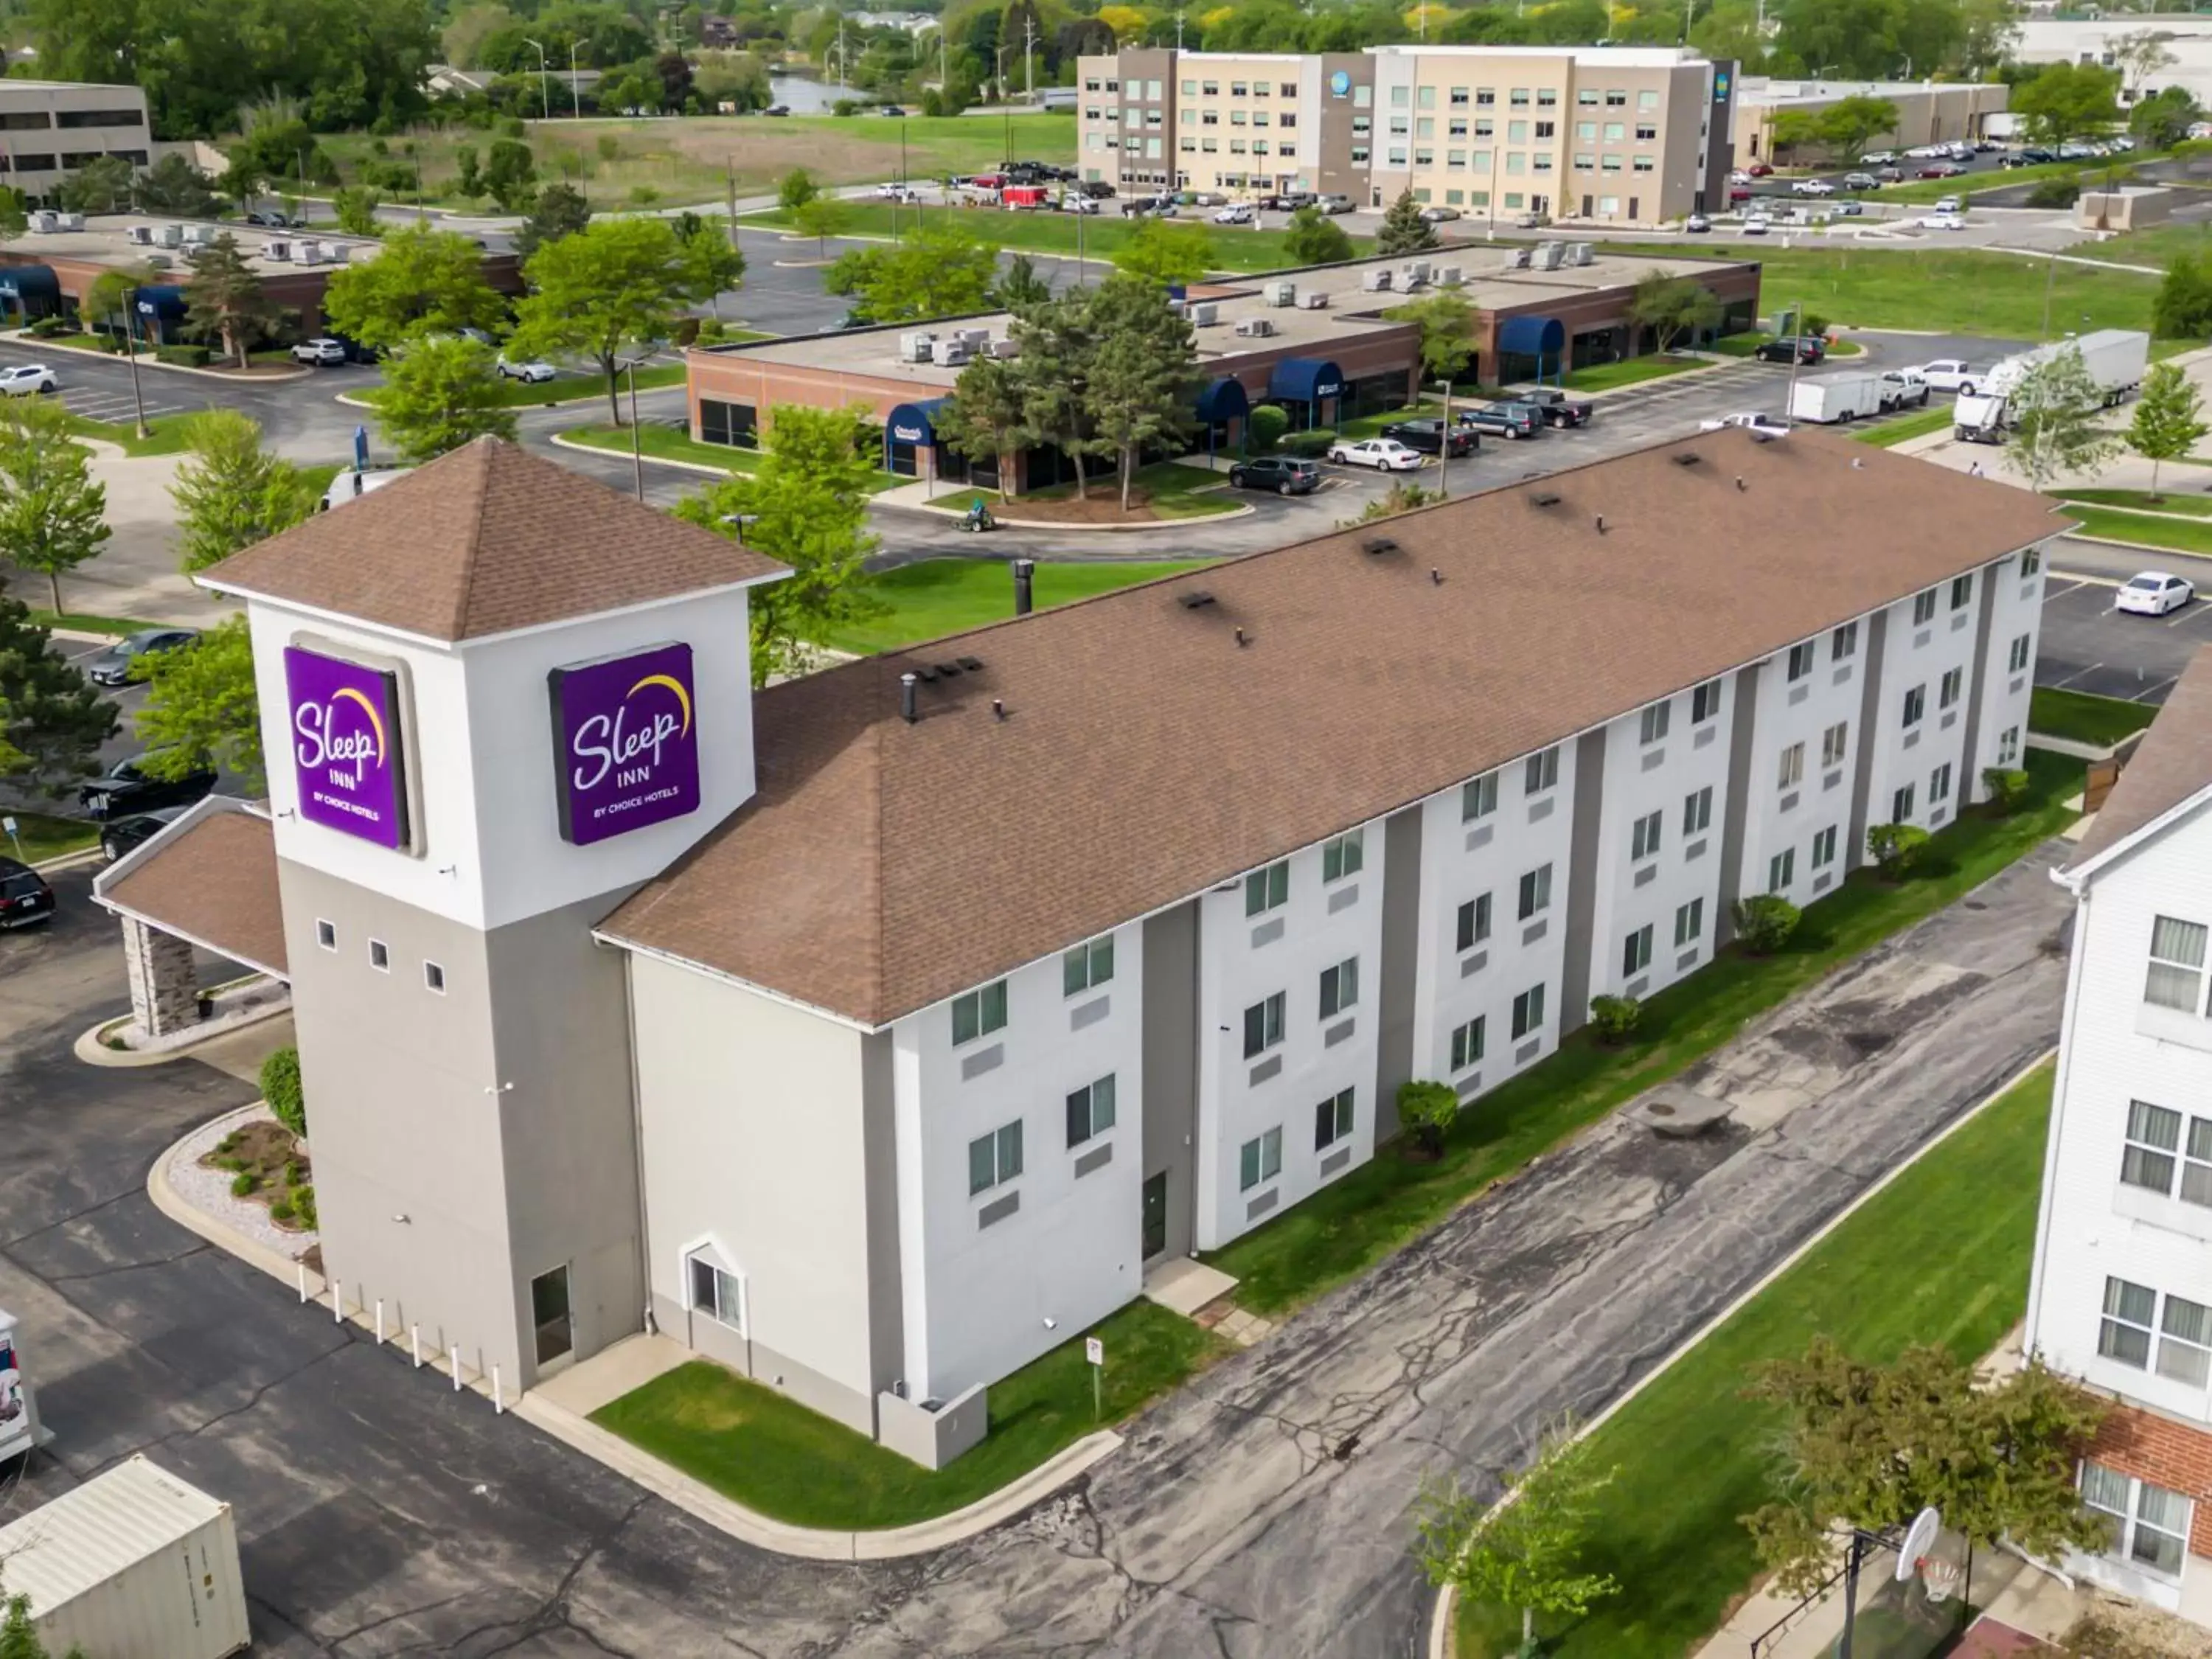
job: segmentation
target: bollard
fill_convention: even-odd
[[[460,1352],[456,1344],[451,1350],[451,1364],[453,1390],[458,1392],[462,1389]]]
[[[342,1282],[333,1279],[331,1282],[331,1290],[334,1322],[342,1323],[343,1320]]]
[[[501,1389],[500,1368],[495,1363],[492,1368],[493,1398],[495,1414],[503,1414],[503,1398]]]
[[[413,1367],[419,1370],[422,1364],[419,1323],[410,1325],[410,1336]]]
[[[299,1301],[304,1305],[309,1299],[304,1263],[297,1264],[297,1274]]]
[[[385,1340],[385,1303],[383,1298],[378,1298],[376,1303],[375,1317],[375,1336],[378,1346],[381,1346]]]

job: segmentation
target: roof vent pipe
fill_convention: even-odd
[[[1601,534],[1606,533],[1606,524],[1602,514],[1595,516],[1595,526],[1597,532]]]
[[[918,677],[914,672],[907,672],[901,675],[901,712],[902,719],[909,724],[918,721]]]
[[[1033,609],[1033,580],[1035,560],[1018,557],[1012,563],[1014,592],[1014,614],[1018,617],[1030,615]]]
[[[1002,699],[994,698],[991,703],[994,715],[998,720],[1004,721],[1007,717]]]

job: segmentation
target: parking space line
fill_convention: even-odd
[[[2051,574],[2053,577],[2062,577],[2077,585],[2091,585],[2116,589],[2124,584],[2121,579],[2087,574],[2053,570]]]
[[[2196,605],[2185,605],[2170,617],[2159,619],[2169,629],[2184,624],[2205,611],[2205,606]]]
[[[2049,689],[2062,690],[2103,668],[2105,665],[2100,660],[2051,684]]]

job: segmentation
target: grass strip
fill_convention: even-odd
[[[2148,726],[2159,711],[2155,706],[2067,690],[2038,687],[2031,691],[2030,733],[2106,746]]]
[[[28,619],[34,626],[85,633],[124,636],[145,629],[171,625],[159,620],[113,617],[88,613],[55,612],[43,610],[33,610]]]
[[[1934,836],[1935,860],[1928,874],[1894,885],[1861,868],[1834,893],[1807,908],[1796,937],[1778,954],[1757,958],[1730,946],[1704,968],[1646,1000],[1638,1036],[1619,1048],[1600,1045],[1588,1027],[1566,1038],[1555,1054],[1463,1109],[1437,1163],[1412,1162],[1401,1139],[1275,1219],[1213,1253],[1211,1264],[1237,1279],[1239,1305],[1270,1317],[1286,1312],[1371,1267],[1499,1180],[1648,1088],[1668,1079],[1735,1036],[1745,1025],[1836,968],[1960,897],[2058,831],[2075,816],[2063,804],[2081,787],[2082,763],[2032,749],[2026,758],[2031,784],[2024,805],[2007,818],[1974,810]]]
[[[2189,555],[2212,556],[2212,522],[2196,522],[2191,520],[2076,504],[2069,514],[2080,521],[2079,534],[2141,544]]]
[[[1887,419],[1875,425],[1865,427],[1852,434],[1856,441],[1875,447],[1893,447],[1911,439],[1949,428],[1954,417],[1949,404],[1917,410]]]
[[[1680,1659],[1714,1629],[1758,1571],[1750,1536],[1739,1518],[1772,1498],[1770,1442],[1780,1422],[1774,1408],[1746,1401],[1741,1393],[1760,1364],[1801,1354],[1815,1335],[1826,1334],[1864,1362],[1888,1362],[1910,1344],[1932,1342],[1976,1358],[1989,1352],[2024,1313],[2052,1082],[2046,1063],[1925,1154],[1592,1433],[1597,1462],[1620,1472],[1597,1501],[1583,1567],[1617,1577],[1621,1590],[1571,1626],[1539,1619],[1549,1659]],[[1459,1659],[1499,1659],[1518,1648],[1519,1617],[1495,1607],[1462,1603],[1457,1626]]]
[[[2056,489],[2051,493],[2062,501],[2122,509],[2138,509],[2164,514],[2212,519],[2212,496],[2163,490],[2155,495],[2147,490],[2110,489]]]
[[[746,475],[758,471],[761,452],[700,442],[691,438],[683,427],[642,420],[636,428],[638,452],[648,459],[679,462],[709,467],[734,475]],[[631,450],[631,428],[600,423],[569,428],[558,435],[566,441],[628,457]],[[866,488],[870,494],[915,482],[903,476],[877,471],[871,473]]]
[[[1565,378],[1569,390],[1590,392],[1617,389],[1674,375],[1704,366],[1701,358],[1654,354],[1571,371]]]
[[[903,565],[878,574],[872,583],[872,591],[888,607],[883,614],[837,629],[819,642],[836,649],[863,654],[896,648],[1010,618],[1013,613],[1012,580],[1008,564],[999,559],[939,558]],[[1034,604],[1041,610],[1147,580],[1201,568],[1211,560],[1080,562],[1039,562],[1033,575]]]
[[[33,864],[85,851],[100,844],[100,826],[86,821],[10,808],[0,812],[0,816],[14,819],[16,830],[13,836],[0,832],[0,851]]]

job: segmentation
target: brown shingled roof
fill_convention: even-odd
[[[2081,867],[2212,785],[2212,647],[2198,648],[2064,867],[2070,871]]]
[[[434,640],[457,642],[780,574],[783,565],[568,469],[495,439],[484,437],[428,464],[409,476],[243,550],[204,573],[202,580],[216,588],[301,605]]]
[[[2063,529],[2035,495],[1804,429],[1766,445],[1739,432],[1701,435],[854,664],[771,689],[755,698],[758,793],[687,857],[616,910],[602,931],[873,1025],[911,1011],[1992,559]],[[899,719],[899,675],[965,654],[984,667],[920,687],[920,723]]]
[[[272,823],[256,811],[216,811],[164,836],[100,896],[102,902],[244,964],[283,977],[288,970]]]

